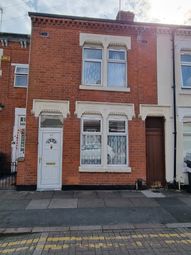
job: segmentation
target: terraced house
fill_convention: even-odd
[[[190,27],[164,25],[134,22],[134,13],[120,11],[115,20],[76,17],[37,13],[28,13],[32,21],[32,31],[30,43],[29,73],[26,104],[26,130],[24,137],[25,150],[15,158],[17,162],[17,188],[31,188],[41,190],[58,190],[63,187],[84,186],[114,186],[133,187],[137,181],[141,180],[149,186],[154,185],[163,186],[167,183],[173,183],[180,181],[187,185],[187,176],[184,172],[187,168],[184,162],[184,157],[189,158],[191,148],[190,139],[190,116],[191,99],[189,93],[191,72],[190,63]],[[18,74],[20,79],[24,82],[20,75],[28,75],[24,65],[20,70],[23,74]],[[0,119],[5,114],[6,104],[0,113]],[[15,77],[19,71],[19,65],[15,72]],[[181,124],[177,121],[181,118]]]

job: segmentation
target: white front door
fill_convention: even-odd
[[[62,180],[61,182],[62,174],[62,135],[63,129],[58,128],[58,129],[55,128],[51,129],[47,128],[45,129],[40,129],[39,132],[39,143],[38,164],[38,176],[37,189],[40,190],[60,190],[62,186]]]

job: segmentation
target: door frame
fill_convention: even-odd
[[[62,188],[62,166],[63,148],[63,128],[40,128],[40,115],[39,120],[39,124],[38,141],[38,149],[37,166],[37,189],[38,191],[53,190],[61,190]],[[60,133],[61,142],[60,143],[60,149],[61,151],[60,156],[61,154],[60,161],[60,174],[59,172],[60,177],[59,182],[59,186],[54,188],[53,187],[47,188],[42,187],[41,182],[41,174],[42,166],[41,162],[42,162],[41,156],[43,147],[42,138],[42,134],[45,133],[49,133],[51,132],[55,132]]]

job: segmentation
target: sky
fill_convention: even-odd
[[[81,16],[101,18],[114,19],[116,16],[119,9],[119,0],[0,0],[0,21],[2,17],[2,23],[0,22],[0,32],[26,33],[30,33],[31,27],[30,20],[28,16],[28,11],[66,15]],[[135,20],[141,22],[153,22],[169,24],[191,25],[191,0],[121,0],[121,8],[124,10],[129,10],[135,12]],[[1,10],[3,11],[3,16],[2,14]]]

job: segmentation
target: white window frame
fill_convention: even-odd
[[[14,161],[20,158],[24,158],[25,154],[25,141],[26,123],[26,110],[21,108],[16,108],[15,111],[15,122],[13,138],[13,144],[15,145],[14,160]],[[24,151],[21,150],[21,141],[22,137],[21,130],[24,130],[24,141],[23,143]],[[21,118],[25,118],[25,123],[21,122]]]
[[[103,127],[102,129],[103,124],[102,117],[98,115],[83,115],[81,119],[81,126],[80,147],[80,166],[86,168],[92,167],[93,168],[100,168],[103,164],[102,153],[103,155]],[[100,135],[101,137],[101,164],[82,164],[81,161],[82,160],[81,151],[82,145],[83,135]],[[99,120],[100,122],[100,132],[86,132],[83,130],[84,124],[84,120]]]
[[[128,142],[128,118],[122,115],[118,116],[114,116],[112,115],[108,117],[103,118],[102,116],[96,115],[83,115],[81,118],[81,124],[80,129],[81,127],[80,138],[80,169],[79,167],[80,172],[131,172],[131,168],[129,166],[128,149],[129,151]],[[82,157],[81,156],[81,151],[83,135],[88,135],[100,135],[101,137],[101,164],[82,164],[81,161]],[[126,164],[107,164],[107,143],[108,135],[117,135],[126,136]],[[83,128],[84,120],[92,120],[100,120],[100,132],[84,132]],[[125,121],[125,132],[123,133],[109,133],[109,121]]]
[[[182,61],[181,58],[182,55],[190,55],[191,57],[191,51],[183,51],[183,49],[180,53],[180,57],[181,69],[181,88],[184,89],[191,89],[191,84],[188,86],[184,86],[183,79],[182,66],[190,66],[191,68],[191,62]]]
[[[86,45],[83,47],[82,60],[82,83],[84,86],[91,87],[97,86],[98,87],[102,87],[103,85],[102,76],[103,78],[103,49],[102,47]],[[86,84],[85,82],[85,78],[84,74],[85,72],[85,62],[92,62],[101,63],[101,69],[100,74],[101,80],[100,84]],[[85,59],[85,49],[100,50],[101,50],[102,54],[102,58],[100,59]]]
[[[22,157],[20,158],[24,157],[25,153],[25,140],[26,124],[26,116],[24,115],[19,115],[18,118],[19,122],[18,126],[19,124],[19,131],[20,129],[18,140],[19,138],[18,144],[19,158]],[[22,138],[22,134],[21,130],[25,130],[23,131],[24,133],[23,140],[24,138],[23,145],[23,151],[21,150],[22,148],[21,144]],[[25,122],[23,122],[25,123],[21,122],[21,118],[24,118],[25,120]]]
[[[128,156],[128,121],[126,117],[122,116],[109,116],[109,117],[107,121],[107,135],[106,142],[107,144],[108,136],[111,135],[122,136],[126,136],[126,164],[107,164],[107,167],[115,167],[113,168],[127,167],[129,163]],[[114,132],[110,133],[109,130],[109,121],[125,121],[125,131],[123,134],[122,132],[120,133]]]
[[[14,75],[14,87],[19,88],[27,88],[28,87],[28,83],[29,71],[29,65],[27,64],[11,64],[15,66]],[[25,86],[21,86],[16,84],[16,76],[19,75],[27,75],[27,84]],[[20,68],[27,68],[28,69],[28,73],[26,74],[27,73],[18,74],[17,71],[18,66]]]
[[[127,88],[127,50],[122,48],[119,48],[109,47],[107,51],[107,87],[110,88],[114,88],[118,89],[123,88]],[[117,84],[114,86],[109,86],[108,78],[109,76],[108,74],[109,70],[108,65],[109,67],[109,63],[124,64],[125,66],[125,84],[122,88],[122,86],[118,86]],[[110,51],[114,51],[123,52],[125,53],[125,58],[124,60],[120,60],[110,59],[109,57],[109,53]]]

